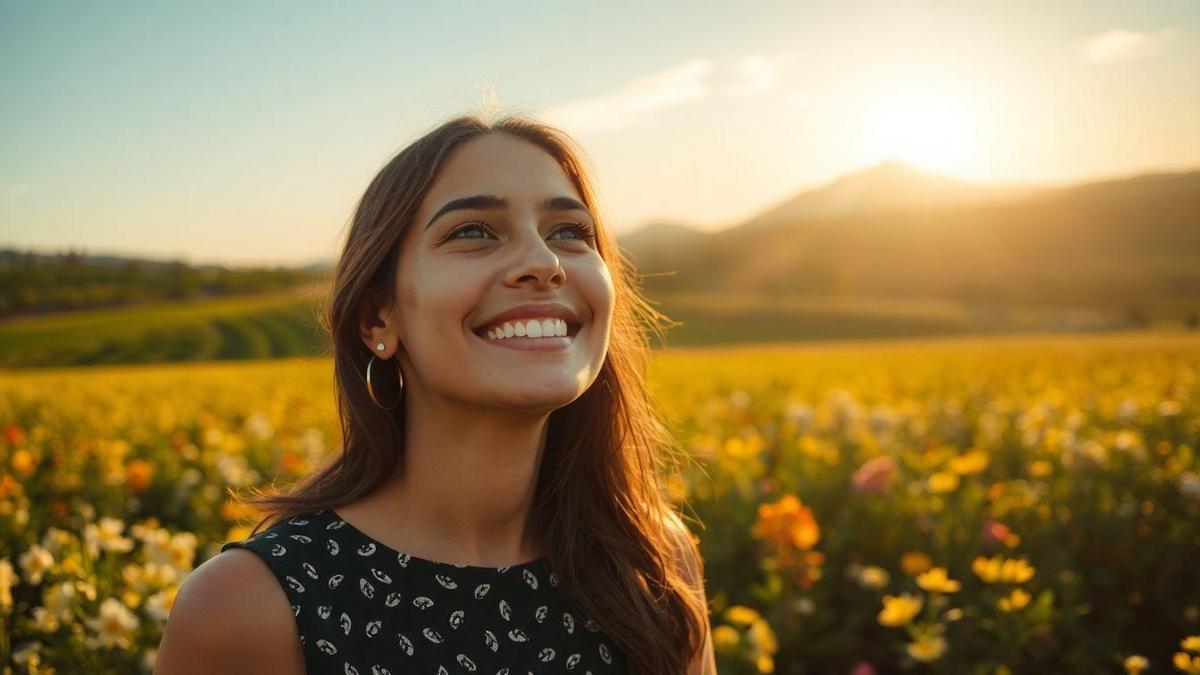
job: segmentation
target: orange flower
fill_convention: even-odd
[[[304,467],[304,460],[299,454],[290,450],[285,450],[280,457],[280,466],[286,472],[300,474]]]
[[[24,433],[20,426],[13,424],[7,424],[4,430],[4,435],[9,444],[16,445],[22,443],[24,439]]]
[[[927,554],[917,551],[910,551],[905,553],[901,557],[900,564],[905,574],[912,576],[916,576],[929,570],[932,566],[932,560]]]
[[[752,530],[752,536],[775,544],[782,549],[786,550],[793,547],[802,550],[807,550],[816,544],[820,537],[820,530],[810,508],[803,506],[800,500],[793,495],[786,495],[774,503],[760,504],[758,508],[758,518]]]
[[[0,474],[0,498],[6,499],[16,494],[19,483],[9,474]]]
[[[126,467],[126,484],[135,492],[140,492],[149,487],[153,472],[153,468],[151,464],[144,460],[138,459],[130,462]]]

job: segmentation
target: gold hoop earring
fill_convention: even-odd
[[[397,396],[396,401],[392,406],[386,407],[379,403],[374,390],[371,379],[371,366],[377,357],[372,354],[367,366],[366,373],[366,382],[369,395],[373,402],[380,408],[384,410],[392,410],[399,404],[403,394],[404,380],[398,361],[397,364],[397,375],[399,386],[399,392]]]

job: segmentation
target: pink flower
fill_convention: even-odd
[[[879,495],[886,491],[896,471],[896,462],[890,455],[884,455],[869,460],[856,470],[852,478],[853,489],[858,493],[875,495]]]
[[[862,661],[858,661],[850,673],[850,675],[876,675],[876,671],[870,663]]]
[[[997,544],[1004,543],[1010,533],[1009,528],[1004,524],[993,519],[986,519],[982,527],[981,536],[982,541],[986,544]]]

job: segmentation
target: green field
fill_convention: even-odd
[[[0,366],[55,366],[267,358],[320,354],[326,341],[318,329],[315,300],[304,292],[286,291],[245,297],[154,303],[123,308],[101,309],[0,322]]]
[[[0,321],[0,367],[31,367],[319,356],[328,342],[318,324],[320,287],[315,287],[244,297],[157,303]],[[757,295],[677,293],[653,298],[657,308],[678,323],[668,333],[666,347],[679,347],[765,342],[1000,334],[1036,332],[1089,332],[1123,327],[1122,317],[1103,310],[1083,308],[965,306],[958,302],[861,298],[762,297]]]

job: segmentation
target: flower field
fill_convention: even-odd
[[[925,340],[666,351],[654,362],[650,386],[692,462],[666,483],[701,543],[720,673],[1200,673],[1200,339],[1182,334]],[[229,492],[301,476],[336,445],[330,361],[318,359],[2,372],[0,378],[0,661],[12,673],[150,673],[166,616],[182,578],[226,541],[245,537],[255,519]]]

